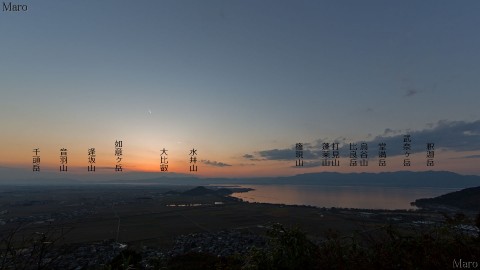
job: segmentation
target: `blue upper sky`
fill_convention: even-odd
[[[243,164],[242,156],[272,149],[287,149],[297,142],[313,143],[319,140],[334,140],[342,138],[348,141],[370,140],[385,134],[385,130],[418,131],[455,121],[474,123],[468,139],[478,139],[480,112],[478,106],[480,98],[480,32],[480,1],[140,1],[27,1],[29,11],[21,13],[0,12],[0,124],[2,131],[0,144],[6,153],[15,156],[18,151],[27,152],[37,145],[56,153],[62,144],[79,151],[79,157],[86,159],[83,149],[91,145],[108,148],[116,138],[122,138],[132,146],[131,160],[157,156],[163,146],[179,153],[193,147],[201,149],[205,159],[232,164]],[[20,164],[24,158],[19,156],[14,162]],[[6,164],[10,160],[4,156],[0,161]]]

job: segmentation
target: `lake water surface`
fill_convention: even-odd
[[[248,202],[256,202],[295,205],[308,205],[320,207],[358,208],[373,209],[416,209],[409,204],[419,198],[429,198],[460,190],[460,188],[436,188],[430,187],[414,188],[380,187],[340,186],[295,185],[238,185],[242,187],[255,189],[252,191],[241,193],[233,193],[232,196]]]

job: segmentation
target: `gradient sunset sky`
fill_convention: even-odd
[[[160,149],[168,149],[169,172],[189,173],[189,152],[194,147],[198,152],[198,176],[268,176],[327,171],[350,172],[375,172],[405,170],[447,170],[465,174],[480,174],[480,31],[480,1],[141,1],[25,1],[28,12],[0,12],[0,139],[2,177],[9,177],[9,170],[26,170],[35,178],[45,172],[58,172],[60,148],[68,148],[68,174],[87,174],[87,149],[95,146],[97,172],[115,174],[114,142],[123,140],[123,172],[145,171],[159,172]],[[370,163],[369,167],[349,167],[348,146],[351,142],[368,142]],[[323,142],[340,142],[341,167],[320,166]],[[403,167],[402,147],[404,134],[411,134],[413,148],[412,167]],[[295,168],[295,145],[298,141],[305,144],[305,167]],[[387,167],[379,167],[376,160],[379,142],[387,142]],[[426,167],[426,142],[435,142],[435,167]],[[40,148],[41,173],[32,172],[33,148]]]

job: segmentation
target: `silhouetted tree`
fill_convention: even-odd
[[[63,240],[66,234],[72,230],[72,228],[56,227],[51,225],[39,231],[33,233],[27,232],[28,226],[24,226],[21,224],[3,236],[0,236],[0,269],[29,269],[33,268],[40,269],[51,269],[59,260],[62,255],[68,251],[64,248],[61,252],[54,252],[55,249],[62,245]],[[48,259],[46,258],[48,254]]]
[[[253,249],[248,256],[244,269],[252,270],[263,269],[267,270],[274,269],[286,270],[295,269],[317,269],[318,264],[316,261],[318,258],[318,247],[308,240],[305,233],[298,228],[286,228],[277,223],[272,225],[272,227],[267,234],[269,237],[269,247],[266,249]]]
[[[130,249],[126,249],[121,251],[120,254],[115,257],[110,264],[111,269],[135,269],[141,266],[140,265],[140,264],[142,257],[140,254],[135,251]]]

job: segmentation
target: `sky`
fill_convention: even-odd
[[[43,0],[21,2],[29,6],[26,12],[0,11],[0,150],[0,176],[11,177],[11,170],[25,170],[34,178],[49,172],[64,175],[80,174],[87,179],[92,173],[87,172],[89,148],[96,148],[96,174],[116,174],[128,172],[160,172],[160,149],[168,150],[168,172],[210,177],[237,177],[278,176],[320,171],[361,172],[444,170],[480,175],[480,66],[479,1],[471,1],[185,1],[78,1]],[[349,144],[367,142],[369,167],[349,166]],[[339,142],[340,167],[321,166],[323,143]],[[403,167],[403,137],[410,133],[412,141],[411,167]],[[123,172],[116,172],[115,143],[118,139],[123,142],[122,164]],[[387,144],[387,167],[378,167],[378,145],[381,141]],[[426,167],[426,145],[435,142],[435,167]],[[296,167],[295,143],[304,143],[304,167]],[[32,172],[33,148],[40,148],[41,172]],[[61,148],[68,149],[68,172],[59,172]],[[197,149],[197,172],[189,172],[191,149]]]

